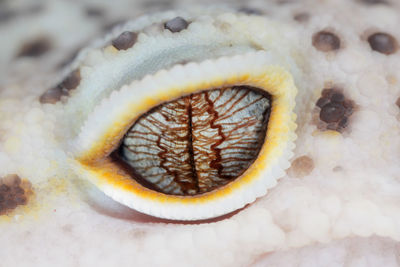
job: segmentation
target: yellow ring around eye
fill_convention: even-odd
[[[126,104],[120,106],[118,112],[112,115],[116,119],[102,130],[90,144],[87,149],[76,152],[75,164],[78,175],[85,177],[114,199],[142,212],[165,218],[191,220],[215,217],[242,207],[256,198],[265,194],[267,189],[275,185],[277,179],[284,175],[284,171],[289,165],[288,161],[291,156],[296,136],[294,132],[296,125],[293,110],[297,91],[290,73],[278,66],[269,64],[269,56],[264,52],[258,52],[230,58],[222,58],[213,62],[207,61],[202,63],[176,67],[168,71],[162,71],[139,82],[135,82],[118,92],[114,98],[126,99]],[[192,93],[209,89],[229,87],[243,85],[252,86],[267,91],[272,97],[271,111],[264,143],[257,158],[241,176],[222,187],[207,193],[191,196],[167,195],[144,187],[117,166],[108,156],[118,145],[122,137],[137,118],[151,108],[169,100],[177,98]],[[135,101],[131,101],[122,95],[132,95],[135,90],[145,90],[151,87],[146,94]],[[103,103],[104,109],[110,108],[114,100],[113,95],[108,103]],[[82,137],[77,142],[77,147],[85,141]],[[83,127],[90,128],[90,122]]]

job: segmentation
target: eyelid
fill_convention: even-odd
[[[78,88],[71,93],[65,106],[66,117],[74,119],[66,121],[68,134],[75,138],[87,117],[102,100],[109,97],[112,92],[135,80],[141,80],[147,75],[153,75],[159,70],[168,69],[181,62],[200,62],[206,59],[213,59],[223,56],[230,56],[258,50],[268,50],[280,55],[280,66],[290,67],[294,66],[292,57],[288,57],[292,48],[281,34],[288,31],[287,27],[272,22],[265,18],[229,13],[221,13],[217,10],[198,11],[180,14],[190,22],[188,28],[178,33],[173,33],[160,27],[166,21],[177,15],[170,12],[157,14],[152,16],[145,16],[129,23],[104,39],[94,44],[95,48],[88,48],[81,52],[77,60],[70,68],[79,70],[81,75],[81,81]],[[137,34],[136,43],[130,48],[126,50],[117,50],[110,42],[124,31],[131,31]],[[147,29],[156,27],[158,31],[151,31]],[[265,28],[265,31],[259,32],[260,27]]]
[[[215,217],[239,208],[265,193],[266,189],[275,185],[277,178],[283,176],[284,171],[289,165],[288,161],[291,156],[295,138],[294,130],[296,126],[293,110],[295,103],[294,99],[297,91],[291,76],[286,70],[275,64],[276,59],[267,52],[262,51],[231,57],[221,58],[213,61],[209,60],[199,63],[192,63],[184,66],[178,65],[168,71],[163,70],[140,81],[136,81],[118,91],[113,92],[110,97],[102,102],[89,117],[83,126],[80,134],[74,142],[73,154],[75,159],[73,163],[75,170],[80,176],[85,177],[114,199],[135,209],[155,216],[173,219],[201,219]],[[209,89],[232,86],[235,85],[249,85],[265,90],[273,96],[272,109],[267,134],[267,142],[263,145],[259,156],[249,169],[237,180],[233,181],[220,190],[188,198],[180,196],[169,196],[145,188],[120,170],[107,157],[116,147],[122,137],[137,118],[151,108],[159,104],[191,93]]]
[[[119,51],[110,45],[104,48],[89,50],[85,58],[78,66],[81,72],[82,80],[80,87],[70,98],[67,108],[67,112],[77,120],[73,124],[79,128],[81,121],[81,114],[87,114],[104,98],[109,96],[112,92],[133,81],[142,79],[147,75],[154,75],[157,71],[168,68],[179,62],[186,61],[196,61],[201,59],[214,58],[219,55],[235,54],[239,51],[256,51],[245,40],[244,38],[236,40],[228,38],[214,27],[210,22],[199,25],[194,22],[189,25],[190,29],[180,34],[182,38],[177,38],[171,33],[167,31],[155,36],[150,35],[139,31],[138,40],[131,49],[123,51]]]
[[[177,65],[168,71],[162,70],[155,74],[147,76],[142,81],[134,81],[129,85],[122,87],[120,91],[113,92],[110,97],[102,102],[89,117],[81,129],[81,133],[74,142],[74,156],[85,163],[107,156],[117,144],[115,140],[119,140],[132,124],[134,120],[151,108],[159,104],[197,91],[242,84],[256,87],[265,88],[264,82],[268,82],[270,87],[268,91],[276,100],[276,93],[283,95],[291,92],[270,92],[278,88],[286,86],[289,74],[278,66],[268,63],[274,60],[269,53],[262,51],[250,53],[229,58],[225,57],[215,61],[207,60],[199,64],[192,63],[185,66]],[[287,98],[293,97],[290,94]]]

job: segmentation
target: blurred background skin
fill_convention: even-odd
[[[33,66],[40,67],[46,72],[50,72],[60,70],[70,62],[81,48],[85,47],[92,41],[110,31],[113,27],[147,13],[170,10],[179,7],[186,8],[194,5],[209,4],[221,4],[225,1],[193,0],[186,1],[168,0],[115,0],[111,1],[103,0],[85,0],[81,1],[73,0],[0,0],[0,84],[4,84],[10,77],[17,73],[25,77]],[[235,0],[229,3],[239,5]]]
[[[91,0],[76,1],[58,0],[0,0],[0,86],[22,79],[31,79],[39,67],[42,73],[54,75],[70,63],[81,49],[108,32],[116,26],[144,14],[173,9],[176,5],[175,1],[118,0],[110,1],[103,0],[99,1]],[[193,3],[199,4],[199,1],[186,1],[187,6]]]

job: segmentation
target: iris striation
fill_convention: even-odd
[[[208,192],[226,184],[238,177],[248,168],[258,155],[265,138],[270,110],[271,97],[264,91],[246,86],[236,86],[229,88],[217,89],[195,93],[161,105],[140,117],[127,133],[119,150],[120,156],[131,169],[135,178],[146,186],[166,194],[181,195],[193,195]]]

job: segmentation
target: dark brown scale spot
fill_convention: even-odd
[[[278,0],[275,2],[279,5],[283,5],[292,4],[295,2],[292,0]]]
[[[54,104],[59,101],[60,101],[62,96],[67,96],[69,95],[69,91],[77,88],[81,80],[80,71],[78,70],[74,70],[58,85],[50,89],[41,95],[39,99],[40,103],[45,104]]]
[[[264,141],[270,112],[271,98],[267,93],[256,88],[244,86],[235,86],[231,88],[216,89],[193,94],[159,105],[138,119],[126,134],[119,149],[115,153],[115,161],[132,174],[132,178],[136,180],[146,187],[166,194],[179,195],[194,195],[209,192],[230,182],[242,175],[256,159]]]
[[[349,117],[353,114],[355,106],[354,108],[354,102],[350,100],[346,100],[342,103],[345,108],[345,114],[344,114],[347,118]]]
[[[333,33],[326,31],[322,31],[315,33],[312,38],[312,43],[314,47],[318,50],[323,52],[327,52],[337,50],[340,48],[341,42],[338,36]]]
[[[22,188],[18,187],[14,187],[13,189],[13,193],[19,195],[20,195],[24,193],[24,190]]]
[[[19,52],[18,51],[17,57],[39,57],[48,52],[51,48],[52,47],[50,41],[46,38],[41,38],[25,43],[22,47]]]
[[[74,70],[71,74],[66,77],[61,84],[62,87],[68,90],[76,89],[79,84],[81,80],[80,71],[78,70]]]
[[[398,107],[400,108],[400,97],[395,101],[397,102],[395,102]]]
[[[305,12],[300,12],[302,13],[298,13],[293,16],[293,18],[295,21],[302,22],[307,22],[309,20],[310,16],[309,14]]]
[[[322,98],[319,98],[316,104],[318,107],[322,108],[322,107],[330,102],[330,99],[325,97],[320,97]]]
[[[288,170],[288,174],[293,177],[297,178],[301,178],[306,176],[310,174],[314,168],[314,163],[313,159],[308,156],[300,156],[293,161],[290,168]]]
[[[361,3],[369,5],[385,4],[387,4],[389,3],[385,0],[359,0]]]
[[[319,119],[324,124],[318,124],[321,130],[328,130],[341,131],[348,126],[349,118],[352,114],[354,109],[354,105],[353,101],[346,99],[344,95],[340,90],[333,88],[326,88],[321,93],[321,97],[317,100],[316,105],[319,109]]]
[[[0,179],[0,215],[6,214],[14,209],[19,205],[24,205],[28,203],[28,198],[32,193],[31,186],[29,182],[25,180],[21,180],[17,175],[11,174],[13,175],[8,175]]]
[[[23,205],[27,204],[27,198],[25,196],[21,195],[20,196],[16,196],[15,199],[16,204],[19,205]]]
[[[17,204],[15,200],[10,198],[7,198],[4,202],[4,204],[3,204],[5,208],[6,209],[7,209],[11,210],[16,208],[17,206]],[[12,197],[14,196],[9,196]]]
[[[48,90],[40,96],[39,101],[43,104],[54,104],[61,100],[62,95],[63,96],[67,96],[68,94],[61,86],[57,86]]]
[[[133,32],[128,31],[124,31],[126,32],[121,33],[117,38],[112,41],[112,44],[116,49],[121,50],[126,50],[132,47],[136,41],[137,39],[137,34]]]
[[[331,97],[331,101],[334,102],[338,102],[340,103],[344,101],[344,95],[342,93],[338,92],[334,93],[333,93]]]
[[[248,7],[242,7],[238,9],[238,12],[244,13],[250,15],[262,15],[263,13],[262,11],[254,8]]]
[[[375,33],[371,35],[367,39],[372,50],[388,55],[395,53],[398,49],[398,43],[396,39],[391,35],[386,33],[378,32],[380,33]]]
[[[95,18],[99,18],[104,17],[105,13],[105,10],[99,7],[93,6],[89,6],[85,8],[85,14],[89,17]]]
[[[347,117],[343,117],[339,122],[338,125],[340,128],[344,128],[347,127],[348,123],[348,119]]]
[[[334,172],[340,172],[344,170],[342,166],[336,166],[331,170]]]
[[[1,184],[0,187],[0,194],[5,193],[10,191],[10,187],[4,184]]]
[[[175,0],[164,1],[156,0],[145,0],[147,1],[142,1],[141,5],[146,11],[146,9],[157,10],[161,10],[172,9],[174,5]],[[134,1],[133,3],[135,3]]]
[[[321,120],[327,123],[336,122],[338,122],[343,116],[345,112],[345,107],[344,109],[343,105],[336,103],[328,103],[321,108],[320,117]]]
[[[15,17],[17,16],[17,14],[14,10],[6,9],[0,9],[0,23],[4,23],[9,21]]]
[[[321,93],[322,97],[331,98],[332,95],[335,91],[331,88],[327,88],[323,89]]]
[[[177,17],[168,21],[164,24],[164,28],[169,30],[172,32],[179,32],[187,28],[189,24],[186,20],[181,17]]]

